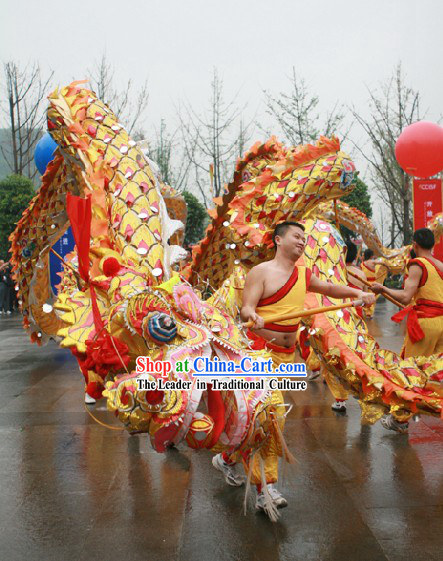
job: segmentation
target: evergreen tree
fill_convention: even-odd
[[[356,179],[356,186],[353,192],[340,200],[352,207],[356,208],[363,212],[368,218],[372,218],[372,207],[368,187],[358,176]],[[347,241],[356,237],[356,233],[341,225],[340,230],[343,238]]]
[[[201,240],[204,236],[204,234],[209,218],[205,208],[196,197],[187,191],[182,193],[186,202],[188,211],[185,232],[184,245],[187,246],[195,244]]]
[[[35,194],[33,183],[29,178],[18,175],[10,175],[0,182],[0,258],[6,260],[10,259],[9,249],[10,243],[8,239],[10,234],[14,231],[16,224],[21,217],[23,212]]]

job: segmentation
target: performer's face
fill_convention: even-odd
[[[303,254],[305,246],[305,235],[304,231],[300,228],[296,226],[290,226],[286,232],[281,236],[276,236],[277,245],[280,251],[286,256],[292,258],[296,260]]]

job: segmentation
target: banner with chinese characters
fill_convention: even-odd
[[[442,212],[443,208],[442,179],[414,179],[413,184],[413,216],[414,230],[428,226],[435,215]],[[438,260],[443,260],[443,238],[435,247],[433,254]]]
[[[75,244],[71,228],[68,228],[64,235],[53,245],[53,249],[63,258],[74,249]],[[49,257],[50,277],[52,289],[55,294],[57,293],[56,286],[60,284],[61,280],[60,273],[63,271],[64,267],[63,263],[52,253],[50,253]]]

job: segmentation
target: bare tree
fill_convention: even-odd
[[[321,117],[318,106],[320,98],[311,95],[304,79],[298,76],[293,66],[289,92],[281,92],[275,96],[264,90],[266,105],[266,111],[278,124],[287,140],[294,145],[303,144],[317,140],[320,135],[329,136],[333,134],[340,134],[342,138],[347,136],[348,131],[343,130],[345,114],[342,106],[337,103],[327,114]]]
[[[100,100],[104,101],[120,119],[128,131],[137,141],[144,137],[142,122],[149,98],[147,80],[142,85],[140,89],[133,95],[133,82],[129,79],[121,90],[117,90],[114,84],[114,77],[115,71],[112,65],[108,61],[105,52],[101,58],[88,73],[90,76],[89,83],[90,87],[94,90]]]
[[[220,196],[223,191],[224,184],[228,182],[233,172],[235,158],[239,150],[244,148],[244,144],[246,137],[246,128],[242,124],[241,141],[234,130],[235,121],[239,118],[241,110],[236,106],[236,98],[226,103],[223,94],[223,82],[214,68],[211,84],[211,93],[209,109],[202,113],[197,113],[188,103],[180,108],[179,113],[184,153],[191,166],[192,179],[189,180],[194,182],[206,206],[212,206],[211,198]],[[210,171],[212,165],[213,177],[212,189],[208,188],[210,183]]]
[[[376,91],[368,88],[369,98],[370,116],[366,118],[353,107],[352,112],[355,119],[361,126],[368,137],[371,147],[371,152],[354,143],[356,148],[368,162],[371,172],[372,180],[381,199],[390,211],[391,217],[390,246],[393,247],[398,237],[402,237],[402,244],[410,243],[412,235],[412,221],[411,204],[412,200],[410,178],[398,165],[395,155],[395,144],[403,129],[414,122],[422,118],[420,111],[420,93],[405,85],[401,66],[399,62],[392,77]]]
[[[241,117],[239,123],[238,133],[236,142],[237,146],[237,155],[241,158],[244,154],[249,145],[251,137],[252,120],[246,124],[243,117]]]
[[[10,134],[10,142],[0,147],[2,153],[12,172],[19,175],[25,175],[32,179],[37,173],[33,160],[35,146],[41,136],[45,117],[42,107],[43,100],[49,93],[49,85],[53,75],[52,71],[47,78],[43,78],[40,66],[36,63],[21,70],[16,62],[10,61],[4,64],[4,75],[7,103],[2,106],[5,124]]]
[[[156,131],[156,137],[149,154],[159,167],[163,181],[169,185],[180,191],[186,189],[191,162],[184,154],[182,148],[177,139],[178,130],[171,134],[167,129],[164,119],[161,119],[159,130]]]

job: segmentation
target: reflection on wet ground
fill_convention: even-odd
[[[73,560],[190,561],[289,560],[427,561],[441,559],[443,508],[443,426],[439,420],[427,417],[412,425],[409,437],[387,432],[379,424],[369,427],[360,425],[358,403],[351,398],[346,416],[330,411],[331,397],[321,381],[309,383],[308,391],[293,396],[295,404],[286,424],[287,441],[298,462],[286,476],[283,491],[290,504],[276,525],[251,510],[246,518],[242,513],[243,490],[227,487],[211,466],[211,453],[180,448],[163,455],[153,452],[146,436],[128,436],[125,432],[108,430],[94,423],[83,409],[83,381],[69,352],[58,349],[53,343],[43,349],[29,344],[17,317],[0,319],[0,443],[1,489],[0,516],[0,543],[9,560]],[[401,328],[388,320],[394,309],[382,300],[369,327],[383,346],[399,351],[402,339]],[[100,403],[97,416],[111,423],[115,422]]]

